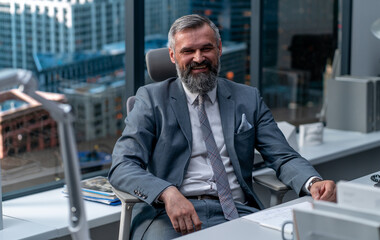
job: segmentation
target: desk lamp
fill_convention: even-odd
[[[90,237],[85,214],[85,210],[81,192],[80,171],[75,139],[72,123],[74,119],[71,113],[71,106],[67,104],[58,103],[44,98],[36,93],[37,87],[37,83],[31,71],[17,69],[7,69],[0,71],[0,88],[8,88],[16,85],[20,85],[20,90],[42,104],[42,106],[49,112],[53,119],[55,119],[58,124],[59,137],[62,159],[63,159],[65,179],[69,195],[69,229],[73,240],[85,240],[90,239]],[[0,223],[3,224],[1,192],[0,193],[0,210],[1,218]]]
[[[380,18],[378,19],[374,22],[373,23],[371,26],[371,31],[375,37],[378,37],[376,38],[380,39]]]

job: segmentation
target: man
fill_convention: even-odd
[[[169,32],[169,51],[171,60],[176,66],[179,77],[142,87],[137,91],[135,107],[126,119],[126,128],[115,146],[113,154],[113,162],[109,175],[111,184],[121,190],[129,192],[145,202],[135,206],[132,227],[132,237],[136,239],[170,239],[240,217],[262,209],[262,204],[252,189],[252,176],[254,148],[258,149],[269,166],[275,170],[280,180],[291,187],[300,195],[311,194],[314,199],[335,201],[335,184],[331,181],[323,180],[310,164],[289,146],[274,120],[268,108],[263,102],[257,90],[252,87],[236,83],[217,77],[219,71],[222,45],[218,29],[209,19],[196,15],[188,15],[175,20]]]

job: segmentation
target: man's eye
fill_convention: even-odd
[[[203,48],[202,51],[204,52],[208,52],[214,49],[210,47],[207,48]]]
[[[186,54],[190,54],[194,52],[193,50],[184,50],[183,53]]]

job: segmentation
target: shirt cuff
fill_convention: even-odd
[[[308,187],[312,180],[316,178],[319,179],[323,180],[319,177],[317,176],[313,176],[309,178],[306,182],[303,187],[303,191],[308,194],[310,194],[310,190],[309,192]]]

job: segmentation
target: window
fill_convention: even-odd
[[[290,0],[282,1],[261,0],[261,21],[260,44],[258,48],[260,52],[259,85],[262,96],[274,115],[276,121],[287,121],[295,125],[318,121],[318,114],[322,109],[324,98],[324,89],[325,83],[331,75],[333,56],[338,44],[338,0],[304,1],[300,0],[294,1]]]
[[[0,34],[0,43],[16,44],[17,50],[16,54],[7,49],[0,56],[0,69],[8,67],[10,62],[15,67],[25,67],[34,72],[39,81],[40,90],[48,92],[45,96],[61,103],[67,103],[72,106],[75,119],[74,125],[76,136],[78,153],[94,150],[111,154],[115,142],[124,127],[115,116],[114,106],[108,106],[108,112],[103,104],[111,102],[116,98],[120,98],[118,112],[123,120],[125,116],[125,84],[119,84],[116,89],[111,86],[116,82],[125,83],[124,75],[117,74],[124,71],[124,62],[119,60],[124,58],[124,52],[120,51],[120,46],[124,47],[124,29],[124,0],[76,1],[69,4],[57,4],[52,8],[45,1],[22,1],[16,6],[15,21],[12,26],[11,6],[14,2],[3,4],[6,0],[1,0],[1,12],[0,21],[5,23],[6,34]],[[24,194],[31,189],[41,189],[45,186],[63,186],[63,168],[59,145],[58,126],[52,116],[39,105],[22,94],[13,92],[17,89],[0,93],[2,102],[11,98],[23,98],[27,104],[22,106],[14,106],[11,111],[5,111],[4,106],[0,111],[3,143],[1,155],[2,167],[2,185],[5,199]],[[109,159],[92,170],[82,169],[85,174],[107,174],[111,163]],[[93,6],[101,11],[91,11]],[[30,9],[38,9],[31,14]],[[63,12],[63,18],[57,16]],[[106,46],[109,44],[116,44],[116,46]],[[34,18],[37,24],[32,24]],[[12,31],[17,35],[12,37]],[[26,13],[25,17],[20,17]]]
[[[313,120],[322,107],[324,80],[337,43],[337,0],[320,0],[316,1],[290,0],[279,1],[263,0],[147,0],[143,1],[103,0],[82,2],[76,1],[66,5],[56,4],[52,14],[63,11],[64,17],[61,22],[51,19],[49,7],[40,1],[23,1],[28,9],[33,9],[32,4],[36,5],[36,24],[28,24],[27,35],[21,26],[32,17],[20,18],[21,7],[17,4],[15,22],[11,25],[10,3],[4,0],[0,0],[2,13],[0,21],[7,24],[4,34],[0,33],[0,46],[17,46],[17,52],[5,48],[0,55],[0,68],[24,66],[22,62],[27,62],[30,70],[36,71],[40,89],[51,93],[58,102],[69,103],[74,109],[76,141],[79,152],[96,150],[102,152],[111,153],[115,142],[124,128],[126,97],[135,94],[136,88],[151,81],[144,72],[144,50],[166,46],[168,31],[173,21],[182,15],[196,13],[208,16],[219,27],[224,47],[220,76],[242,84],[257,85],[262,95],[274,114],[276,120],[285,120],[296,124]],[[6,151],[2,152],[3,187],[4,197],[9,198],[30,188],[39,189],[47,185],[63,185],[63,171],[60,153],[57,124],[49,114],[38,106],[22,106],[15,109],[16,114],[9,114],[2,118],[2,137]],[[125,20],[131,21],[130,16],[144,17],[145,27],[136,24],[125,24]],[[96,168],[102,170],[85,174],[107,174],[111,161]],[[22,51],[22,36],[30,38],[27,42],[29,50]],[[256,17],[262,19],[261,26],[251,24]],[[137,41],[123,41],[131,37]],[[35,116],[24,121],[22,117]],[[56,53],[60,51],[63,44],[64,53]],[[256,36],[261,40],[250,39]],[[116,88],[114,84],[122,82]],[[127,44],[134,42],[133,47]],[[258,2],[260,7],[255,9]]]

